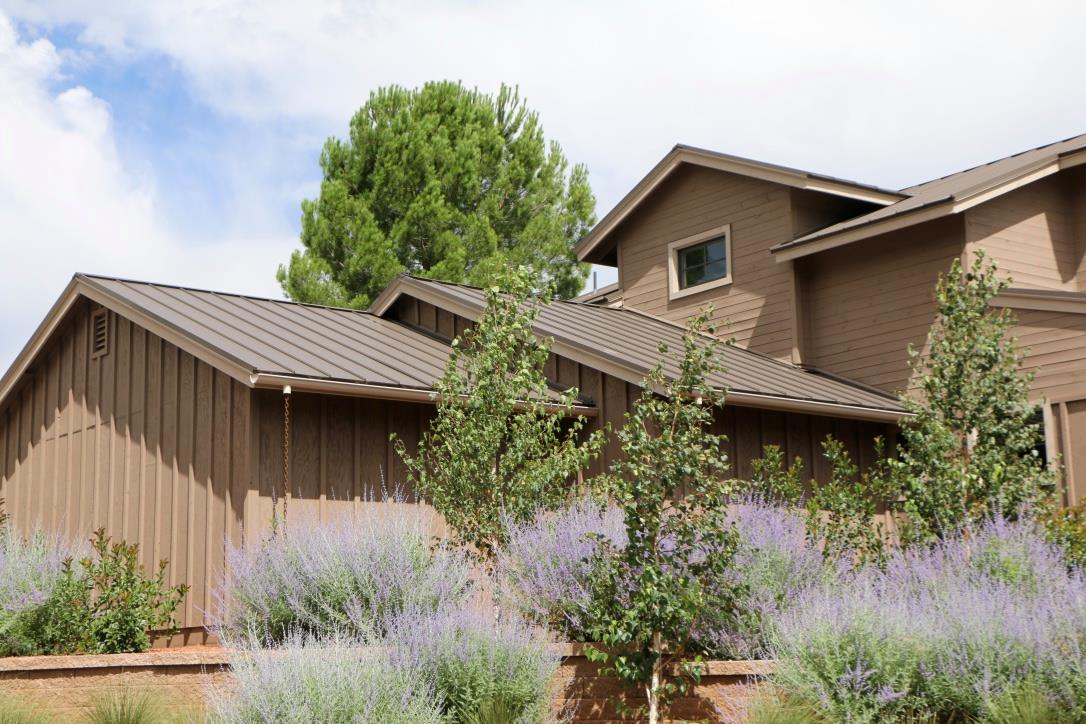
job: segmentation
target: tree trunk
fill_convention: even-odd
[[[653,652],[657,655],[653,664],[653,668],[651,680],[646,690],[648,702],[648,720],[649,724],[658,724],[659,720],[659,693],[661,682],[661,675],[663,662],[663,658],[661,650],[661,637],[658,631],[653,633]]]

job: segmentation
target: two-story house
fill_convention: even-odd
[[[1038,399],[1045,399],[1048,449],[1061,455],[1068,472],[1067,501],[1076,502],[1086,491],[1086,295],[1079,291],[1086,226],[1082,161],[1086,160],[1086,137],[1079,137],[899,192],[685,147],[676,147],[580,242],[581,260],[618,266],[618,285],[542,309],[535,331],[553,341],[547,374],[554,390],[578,389],[574,414],[588,418],[590,429],[620,426],[664,344],[680,349],[683,322],[710,302],[733,346],[723,348],[725,371],[711,380],[729,393],[713,429],[725,437],[734,474],[745,477],[766,444],[776,444],[820,480],[828,474],[819,446],[828,434],[842,441],[861,468],[873,463],[876,437],[892,437],[903,412],[894,393],[909,386],[907,345],[922,345],[934,314],[931,289],[953,259],[983,245],[1016,280],[1000,303],[1016,308]],[[116,538],[139,543],[144,564],[168,558],[171,583],[190,583],[176,643],[200,643],[223,566],[225,545],[264,534],[276,495],[287,494],[292,518],[323,517],[364,509],[375,491],[402,485],[405,472],[388,436],[414,444],[434,414],[433,383],[443,372],[451,340],[477,319],[485,305],[480,289],[402,275],[364,312],[104,277],[76,275],[0,381],[0,494],[14,523],[82,538],[101,525]],[[613,439],[588,473],[605,469],[620,453]]]
[[[922,350],[934,316],[933,287],[956,257],[966,261],[983,248],[1013,283],[996,303],[1013,309],[1019,321],[1014,333],[1027,352],[1023,366],[1035,375],[1032,394],[1043,403],[1047,454],[1059,457],[1065,471],[1065,502],[1076,503],[1086,495],[1086,134],[898,191],[892,191],[683,146],[674,147],[577,246],[580,259],[618,267],[618,283],[583,300],[636,309],[679,323],[711,302],[726,332],[743,348],[895,394],[910,389],[909,345]]]

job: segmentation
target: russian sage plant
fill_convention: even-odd
[[[757,659],[767,655],[767,633],[781,612],[808,589],[831,579],[839,574],[840,564],[824,559],[820,546],[809,538],[806,517],[797,510],[778,506],[756,495],[738,500],[729,506],[728,517],[738,535],[738,544],[727,584],[736,592],[736,612],[722,621],[710,621],[699,637],[706,654],[719,659]]]
[[[495,617],[494,612],[462,607],[432,613],[406,612],[391,624],[385,642],[395,668],[414,672],[424,680],[432,682],[440,708],[449,721],[466,724],[533,723],[548,721],[551,681],[561,660],[547,645],[548,640],[540,629],[511,616]]]
[[[45,652],[49,645],[43,626],[44,610],[64,577],[66,561],[81,556],[82,549],[68,544],[60,539],[38,531],[26,536],[21,535],[7,524],[0,527],[0,655],[21,655]]]
[[[298,520],[255,546],[227,548],[227,573],[219,592],[218,631],[228,643],[280,643],[293,634],[317,637],[338,635],[379,636],[388,619],[406,610],[430,611],[464,602],[470,589],[469,568],[461,555],[431,541],[433,516],[420,506],[391,502],[371,503],[363,512],[327,522]]]
[[[211,721],[233,724],[326,722],[330,724],[353,724],[357,722],[386,722],[390,724],[441,724],[446,721],[439,711],[432,683],[423,673],[395,667],[384,648],[363,646],[357,640],[335,638],[316,641],[295,636],[287,640],[283,646],[266,649],[236,649],[232,657],[233,685],[210,688],[208,697]]]
[[[883,569],[872,565],[807,591],[779,615],[774,629],[773,652],[782,664],[775,682],[790,696],[808,703],[830,720],[856,722],[930,720],[985,720],[1006,709],[1008,697],[1027,690],[1073,720],[1086,719],[1086,660],[1082,647],[1086,637],[1086,582],[1077,567],[1069,570],[1059,548],[1046,542],[1034,522],[994,520],[979,524],[970,535],[949,538],[929,548],[918,547],[890,554]]]
[[[620,547],[625,534],[621,512],[617,507],[604,505],[587,496],[555,511],[540,509],[532,520],[520,522],[510,516],[505,517],[505,543],[496,554],[495,580],[498,597],[503,605],[516,611],[527,620],[550,629],[572,641],[587,641],[592,595],[593,559],[597,552],[599,535]]]

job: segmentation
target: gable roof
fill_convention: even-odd
[[[592,262],[591,253],[599,248],[610,233],[631,213],[680,165],[689,164],[706,167],[803,189],[861,200],[880,205],[892,204],[904,198],[901,193],[851,181],[685,145],[677,144],[662,160],[606,215],[580,241],[575,248],[578,260]]]
[[[77,274],[7,373],[0,380],[1,404],[79,297],[87,297],[142,326],[249,387],[281,388],[287,384],[298,390],[379,397],[415,401],[431,401],[433,384],[444,373],[450,344],[408,326],[367,312],[112,278]],[[585,405],[578,405],[578,412],[590,414]]]
[[[541,308],[536,328],[539,333],[552,338],[555,353],[638,385],[660,359],[659,344],[665,343],[670,350],[681,350],[684,330],[681,326],[632,309],[571,301],[556,301]],[[754,352],[731,345],[722,345],[724,373],[709,379],[715,386],[726,389],[729,404],[883,421],[894,421],[906,414],[895,398],[884,393],[812,370],[781,362]],[[377,314],[385,314],[400,296],[412,296],[469,319],[476,319],[485,307],[485,293],[478,288],[401,275],[374,302],[370,309]],[[663,371],[673,378],[678,372],[674,359],[667,359]]]
[[[906,188],[901,191],[905,198],[887,206],[788,241],[775,245],[772,249],[778,260],[782,261],[814,253],[906,226],[957,213],[1066,168],[1086,163],[1086,133],[1017,154],[937,179]]]

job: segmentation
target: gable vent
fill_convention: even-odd
[[[92,315],[91,324],[92,333],[91,338],[91,357],[96,358],[108,354],[109,350],[109,336],[108,311],[104,309],[96,310]]]

